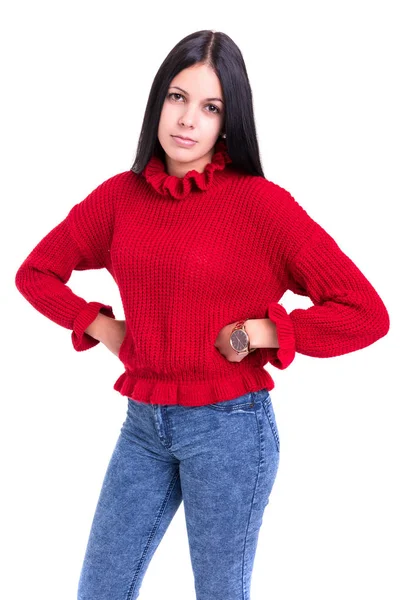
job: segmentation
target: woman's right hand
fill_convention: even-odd
[[[88,327],[85,332],[101,342],[114,354],[118,357],[121,346],[126,334],[126,320],[118,320],[107,316],[99,312],[96,318]]]

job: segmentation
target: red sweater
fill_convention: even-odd
[[[273,389],[275,383],[264,365],[285,369],[294,360],[295,352],[314,357],[332,357],[363,349],[387,334],[389,327],[389,314],[376,290],[334,240],[296,201],[288,191],[260,176],[252,176],[233,167],[224,141],[218,141],[213,157],[202,174],[192,169],[181,178],[167,174],[163,161],[153,156],[140,175],[129,170],[113,176],[99,185],[38,243],[18,269],[15,281],[18,290],[37,310],[56,323],[72,331],[72,346],[78,351],[86,350],[100,343],[84,332],[100,311],[115,319],[112,307],[99,301],[88,301],[78,296],[66,285],[73,271],[107,268],[119,288],[126,320],[126,334],[118,356],[125,369],[114,385],[114,389],[124,395],[146,403],[200,405],[226,400],[263,388]],[[263,348],[251,353],[238,363],[229,362],[213,344],[222,326],[243,319],[266,318],[276,323],[279,348]],[[311,299],[313,306],[288,313],[279,301],[287,289]]]

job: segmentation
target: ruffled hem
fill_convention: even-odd
[[[163,195],[169,195],[176,199],[181,199],[185,197],[195,189],[204,191],[210,187],[213,183],[215,171],[220,171],[224,169],[226,165],[232,162],[227,150],[226,144],[224,140],[220,140],[216,143],[214,153],[211,160],[205,167],[203,172],[201,173],[194,169],[189,171],[182,177],[170,175],[166,172],[164,162],[158,157],[154,155],[149,160],[142,173],[147,182],[159,193]]]
[[[126,370],[117,380],[114,385],[114,389],[124,396],[149,404],[157,404],[191,406],[201,406],[235,398],[250,392],[266,388],[270,391],[274,388],[274,381],[268,372],[263,368],[256,367],[235,377],[205,381],[189,382],[178,382],[144,378],[135,376],[133,372]]]
[[[77,351],[83,351],[91,348],[98,344],[100,341],[94,338],[85,332],[87,328],[96,318],[99,312],[115,319],[115,316],[111,306],[103,304],[99,302],[89,302],[77,316],[74,322],[74,328],[71,335],[73,347]]]
[[[274,302],[269,304],[265,317],[274,322],[276,326],[279,348],[260,348],[263,366],[269,362],[274,366],[281,370],[287,368],[295,358],[295,334],[292,321],[285,308],[279,303]]]

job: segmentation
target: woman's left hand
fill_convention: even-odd
[[[240,362],[247,357],[249,353],[242,353],[238,354],[232,347],[229,340],[232,331],[236,323],[234,322],[223,327],[218,334],[214,345],[219,351],[228,361],[233,362]]]

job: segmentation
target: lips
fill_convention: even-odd
[[[171,137],[181,138],[181,139],[190,141],[194,142],[196,141],[188,137],[181,136],[175,135],[177,136],[173,136]]]

